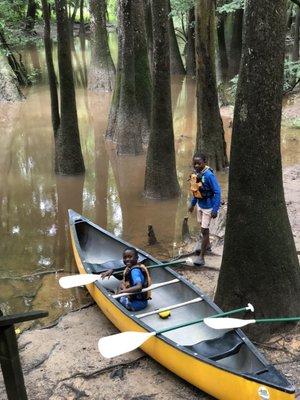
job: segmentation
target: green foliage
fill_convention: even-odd
[[[23,0],[1,0],[0,3],[0,19],[2,27],[7,26],[13,27],[19,24],[20,20],[23,20],[27,3]]]
[[[238,75],[237,75],[228,82],[219,82],[218,87],[219,99],[222,106],[234,105],[237,87],[238,79]]]
[[[296,117],[298,118],[294,118],[292,121],[292,127],[298,129],[300,129],[300,117]]]
[[[285,93],[293,89],[298,82],[299,84],[300,76],[300,61],[294,61],[286,59],[285,61],[284,70],[284,85],[283,89]]]
[[[116,22],[117,16],[117,0],[107,0],[107,6],[108,22]]]
[[[0,0],[0,28],[3,32],[6,40],[10,48],[12,48],[16,46],[21,47],[25,45],[29,41],[34,39],[31,37],[25,36],[22,30],[24,26],[25,19],[27,7],[27,1],[21,0]],[[0,49],[0,50],[3,55],[3,50]]]
[[[284,67],[284,77],[283,92],[284,94],[292,90],[296,85],[300,83],[300,61],[293,61],[286,59]],[[220,96],[222,100],[222,104],[226,105],[229,104],[234,104],[235,100],[238,81],[238,75],[237,75],[229,81],[228,84],[221,83],[218,88]],[[292,125],[298,128],[299,124],[299,119],[295,120],[295,124]]]
[[[33,84],[37,82],[40,75],[40,70],[36,69],[37,68],[33,68],[28,72],[27,77],[30,82],[30,84]]]
[[[233,0],[229,2],[225,2],[225,5],[223,0],[218,3],[222,3],[217,7],[217,12],[220,13],[225,13],[227,14],[235,12],[236,10],[244,8],[245,0]]]
[[[172,8],[171,14],[174,16],[181,16],[181,15],[186,13],[195,5],[195,1],[193,0],[171,0],[171,10]]]

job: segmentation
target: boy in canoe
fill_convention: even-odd
[[[138,253],[136,249],[132,247],[127,247],[123,253],[123,260],[125,267],[123,274],[123,279],[117,291],[118,294],[126,293],[130,293],[130,295],[123,296],[118,299],[121,304],[130,311],[138,311],[147,307],[148,301],[151,297],[150,291],[142,292],[141,294],[141,290],[151,285],[151,279],[147,269],[143,264],[138,264]],[[101,275],[102,278],[109,277],[113,274],[112,268]]]
[[[196,154],[193,158],[194,171],[190,177],[190,186],[193,196],[188,211],[192,213],[196,205],[197,209],[197,219],[201,226],[201,232],[202,236],[201,249],[195,252],[198,257],[194,262],[195,265],[201,266],[205,265],[204,255],[210,246],[209,235],[209,228],[211,219],[217,217],[221,201],[221,189],[217,179],[210,167],[206,165],[206,156],[203,154]]]

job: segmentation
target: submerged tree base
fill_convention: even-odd
[[[109,92],[113,90],[115,78],[115,71],[102,68],[99,68],[95,66],[90,66],[89,72],[88,75],[88,89],[92,91],[109,91]]]
[[[14,102],[19,101],[24,99],[25,97],[21,91],[20,87],[12,71],[10,71],[10,66],[2,59],[0,59],[0,102],[4,101],[7,102]]]

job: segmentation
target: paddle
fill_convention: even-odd
[[[134,332],[132,331],[119,333],[105,337],[99,339],[98,344],[98,348],[100,353],[106,358],[111,358],[131,351],[139,347],[151,337],[160,334],[177,329],[199,323],[203,322],[204,318],[200,319],[189,322],[160,330],[151,332]],[[215,318],[236,313],[243,311],[249,310],[253,312],[254,310],[253,306],[249,303],[246,307],[214,315],[212,318]]]
[[[101,274],[78,274],[74,275],[66,276],[60,278],[59,280],[59,284],[62,288],[67,289],[75,287],[87,285],[97,281],[101,276]],[[158,268],[163,267],[165,267],[178,264],[182,264],[186,260],[178,260],[170,262],[158,264],[147,266],[148,269]],[[112,275],[116,275],[123,271],[121,270],[118,271],[113,273]]]
[[[246,320],[234,318],[218,318],[218,320],[214,320],[214,319],[210,317],[204,319],[204,323],[211,328],[216,329],[231,329],[240,328],[249,324],[258,323],[263,323],[284,322],[299,321],[300,317],[293,317],[279,318],[259,319],[255,320],[255,319]]]

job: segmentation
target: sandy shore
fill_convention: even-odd
[[[131,400],[212,399],[208,395],[201,392],[172,374],[138,350],[111,360],[104,360],[97,351],[98,338],[117,332],[112,324],[106,319],[94,304],[86,308],[69,314],[61,319],[52,327],[27,331],[19,336],[19,346],[29,400],[73,400],[77,399],[108,400]],[[300,332],[297,328],[285,335],[274,335],[268,342],[256,344],[266,356],[296,387],[296,397],[300,399]],[[208,295],[213,296],[221,262],[223,228],[216,226],[214,230],[215,235],[214,239],[215,243],[213,254],[207,257],[207,268],[181,268],[180,272],[191,281],[202,288]],[[300,165],[284,169],[284,183],[287,207],[297,249],[300,250],[300,223],[299,219],[300,199],[300,187],[299,183]],[[6,399],[1,375],[0,380],[0,400]]]

